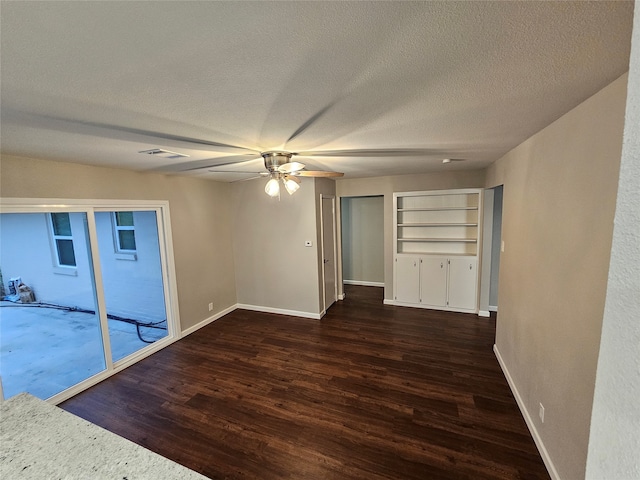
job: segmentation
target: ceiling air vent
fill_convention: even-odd
[[[189,155],[170,151],[158,148],[137,152],[143,154],[148,154],[154,156],[171,159],[183,158],[184,157],[189,157]]]

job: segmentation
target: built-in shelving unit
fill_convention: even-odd
[[[394,193],[394,244],[395,248],[394,277],[394,304],[477,313],[478,258],[480,246],[480,235],[481,189],[452,190]]]
[[[394,194],[395,220],[395,240],[397,253],[412,253],[419,254],[428,253],[454,255],[478,255],[478,229],[480,189],[466,189],[456,190],[421,192],[406,192]]]

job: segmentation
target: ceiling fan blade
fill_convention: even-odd
[[[260,176],[255,176],[253,177],[236,180],[234,180],[227,183],[233,183],[249,181],[255,179],[259,178],[263,178],[262,175]]]
[[[3,111],[3,117],[8,114],[13,121],[26,122],[31,125],[39,125],[44,128],[53,130],[102,136],[104,137],[113,138],[113,132],[119,132],[133,136],[137,136],[146,137],[147,141],[151,138],[166,140],[188,144],[209,147],[208,150],[216,147],[228,149],[232,149],[259,154],[261,151],[241,146],[206,140],[190,137],[123,126],[98,122],[86,121],[53,116],[33,114],[5,108]]]
[[[96,123],[90,123],[82,122],[84,123],[93,126],[104,128],[108,128],[125,132],[152,137],[174,141],[193,144],[210,147],[216,147],[229,148],[252,152],[259,153],[259,151],[245,147],[217,142],[182,136],[178,135],[155,132],[132,128],[107,125]]]
[[[303,170],[292,173],[294,175],[298,176],[313,177],[341,177],[345,174],[340,172],[326,171],[308,171]]]
[[[305,131],[320,118],[337,102],[333,101],[317,112],[299,127],[287,140],[285,144],[291,141],[297,137]]]
[[[268,176],[269,172],[244,171],[222,170],[217,170],[209,169],[209,172],[214,173],[222,173],[243,174],[247,174],[263,176]],[[258,177],[253,177],[256,178]]]
[[[298,162],[292,161],[294,162],[289,162],[284,164],[279,167],[278,166],[278,171],[282,173],[292,173],[301,170],[306,167],[305,166],[305,165],[299,162]]]
[[[238,165],[253,162],[261,159],[256,157],[253,155],[240,155],[242,156],[230,157],[221,157],[218,159],[223,160],[236,158],[243,157],[252,157],[247,160],[239,160],[227,162],[219,163],[211,163],[213,159],[202,160],[193,162],[189,162],[181,165],[182,167],[190,165],[192,166],[189,168],[182,168],[178,170],[183,172],[203,169],[219,167],[230,165]]]
[[[430,149],[422,148],[402,148],[400,149],[354,149],[338,150],[310,151],[298,152],[294,155],[305,156],[348,157],[377,157],[412,156],[438,155],[443,154],[445,150]]]

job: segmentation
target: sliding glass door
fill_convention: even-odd
[[[168,335],[167,321],[161,260],[159,247],[156,211],[106,211],[95,213],[103,288],[108,319],[112,361],[116,362]]]
[[[4,213],[0,215],[0,263],[5,291],[0,302],[0,368],[5,398],[25,391],[41,398],[48,398],[105,370],[106,366],[101,327],[96,305],[96,297],[92,263],[88,243],[87,216],[84,212],[48,212],[44,213]]]
[[[161,348],[175,337],[176,312],[175,283],[170,274],[170,233],[167,228],[168,205],[141,206],[137,203],[118,202],[117,208],[107,206],[57,205],[51,209],[44,206],[6,205],[3,201],[0,219],[0,374],[5,399],[24,391],[44,399],[62,400]]]

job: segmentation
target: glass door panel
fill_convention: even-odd
[[[159,243],[156,211],[100,211],[95,213],[96,226],[103,287],[108,321],[110,342],[113,363],[134,353],[168,335],[164,288]]]
[[[45,213],[0,213],[0,283],[2,287],[0,306],[0,369],[5,399],[25,391],[44,400],[105,370],[106,365],[99,317],[97,313],[94,277],[88,238],[87,217],[85,213],[63,212]]]

